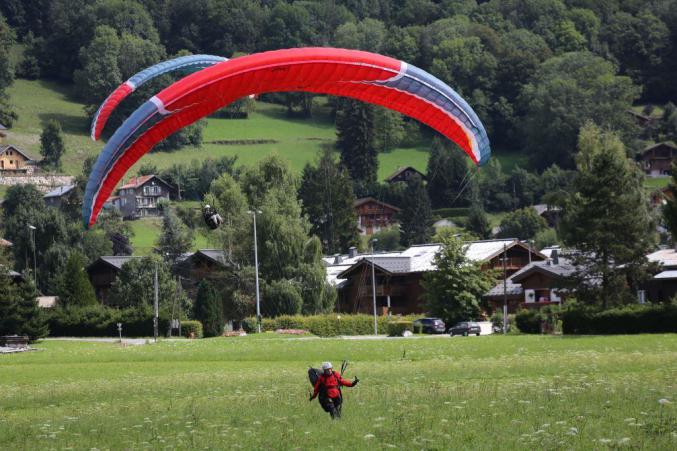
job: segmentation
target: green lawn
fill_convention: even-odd
[[[646,177],[644,180],[644,186],[651,189],[656,189],[666,187],[670,183],[671,179],[670,177]]]
[[[154,250],[161,231],[162,223],[162,218],[143,218],[129,222],[135,235],[132,239],[132,244],[134,251],[134,255],[150,255]],[[208,238],[200,232],[196,232],[194,236],[193,246],[193,250],[208,248],[214,247],[209,244]]]
[[[105,344],[50,341],[37,343],[38,352],[0,356],[0,449],[349,449],[555,449],[578,450],[627,448],[632,449],[671,450],[677,441],[677,335],[590,337],[513,336],[374,340],[305,339],[281,338],[266,336],[170,342],[133,347]],[[315,402],[308,403],[307,367],[329,359],[339,364],[342,358],[352,361],[346,376],[360,376],[361,384],[344,390],[345,402],[342,421],[333,423]]]
[[[192,160],[238,155],[239,164],[252,165],[271,152],[276,152],[290,161],[293,168],[300,173],[305,164],[316,160],[318,153],[324,146],[332,145],[336,137],[334,124],[326,107],[315,108],[313,119],[291,119],[286,116],[286,107],[258,102],[255,110],[247,120],[231,120],[210,118],[204,132],[204,144],[200,147],[187,147],[172,153],[161,152],[145,155],[135,167],[148,161],[162,169],[177,163],[189,164]],[[11,131],[8,141],[16,144],[34,157],[39,158],[39,137],[43,127],[49,119],[56,119],[61,123],[65,133],[66,153],[62,159],[63,173],[74,175],[80,174],[83,160],[88,156],[98,154],[104,146],[104,141],[94,142],[89,139],[89,122],[80,103],[74,100],[74,86],[40,80],[30,81],[18,79],[8,91],[20,117]],[[411,165],[425,172],[428,155],[427,145],[418,148],[396,149],[389,153],[380,155],[379,177],[384,178],[401,166]],[[234,140],[270,140],[275,142],[264,144],[226,144],[218,142]]]

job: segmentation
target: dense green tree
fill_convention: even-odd
[[[65,146],[62,129],[60,123],[55,120],[50,120],[44,128],[41,134],[40,139],[41,145],[40,152],[43,157],[43,162],[46,166],[58,169],[61,164],[61,158],[65,152]]]
[[[21,318],[18,311],[19,300],[15,287],[6,269],[0,272],[0,335],[8,335],[17,334],[19,330]]]
[[[571,168],[573,164],[573,152],[579,130],[586,121],[591,120],[599,121],[599,125],[619,131],[622,136],[630,136],[634,127],[626,111],[639,94],[639,90],[628,77],[618,76],[612,64],[588,52],[574,52],[552,58],[544,62],[530,83],[525,86],[521,99],[526,112],[523,124],[523,129],[532,162],[537,168],[545,168],[555,163],[564,168]]]
[[[498,236],[504,238],[517,238],[521,240],[525,240],[533,238],[539,232],[548,227],[545,221],[532,207],[526,207],[509,213],[509,214],[502,219],[499,226],[500,230]]]
[[[212,183],[209,194],[205,198],[205,203],[215,207],[223,219],[223,224],[211,234],[215,243],[224,250],[229,261],[249,262],[251,258],[253,242],[251,230],[251,220],[248,214],[248,201],[239,184],[230,174],[224,173]]]
[[[170,262],[174,263],[183,254],[189,251],[192,245],[193,239],[193,231],[183,223],[169,205],[163,207],[163,218],[162,229],[157,244],[157,252]]]
[[[16,311],[19,319],[19,327],[18,334],[25,335],[32,341],[47,336],[49,331],[47,323],[47,319],[42,309],[38,304],[38,299],[39,293],[32,279],[28,276],[24,282],[20,283],[17,288],[17,307]]]
[[[79,57],[82,70],[75,71],[74,80],[78,87],[78,94],[85,103],[91,106],[90,115],[95,111],[96,105],[103,101],[113,90],[123,82],[122,74],[118,66],[118,57],[120,52],[121,42],[116,30],[108,26],[100,26],[96,28],[94,37],[88,45],[80,50]]]
[[[338,165],[331,149],[327,149],[322,154],[316,166],[306,165],[303,170],[299,192],[299,198],[302,203],[302,211],[309,219],[311,226],[311,233],[317,235],[321,240],[323,249],[327,253],[345,252],[349,247],[357,244],[358,240],[357,220],[353,205],[355,198],[352,187],[352,181],[346,169]]]
[[[341,164],[345,166],[353,180],[368,186],[376,182],[378,166],[377,152],[374,143],[374,118],[372,106],[356,100],[344,99],[340,102],[336,117],[337,146],[341,153]]]
[[[157,256],[130,259],[123,265],[118,277],[112,285],[108,302],[112,305],[120,308],[145,306],[152,307],[154,300],[154,276],[156,269],[158,276],[158,296],[161,309],[166,309],[173,305],[184,306],[185,295],[177,289],[177,282],[172,276],[168,266]]]
[[[592,124],[586,124],[581,130],[578,142],[579,152],[576,157],[578,172],[574,181],[574,192],[565,204],[564,215],[560,226],[561,236],[565,244],[578,251],[572,259],[578,268],[579,276],[583,281],[599,280],[599,288],[592,290],[592,297],[585,300],[598,302],[605,308],[611,304],[635,298],[628,290],[627,281],[636,288],[637,276],[646,264],[646,255],[653,243],[652,223],[647,200],[643,186],[643,175],[635,163],[627,158],[624,146],[616,134],[602,131]]]
[[[672,237],[673,242],[677,243],[677,200],[673,197],[667,199],[662,211],[663,219],[666,226]],[[669,186],[673,194],[677,189],[677,165],[673,162],[671,170],[671,181]]]
[[[401,234],[398,226],[394,226],[382,229],[372,235],[373,246],[375,251],[395,251],[400,250],[404,247],[400,244],[401,238]]]
[[[378,152],[388,152],[398,147],[404,143],[406,138],[406,122],[401,114],[391,110],[381,107],[375,107],[374,112],[374,145]]]
[[[603,31],[604,39],[614,57],[618,60],[622,72],[631,76],[637,83],[647,86],[650,96],[656,96],[654,84],[656,80],[657,71],[660,70],[664,58],[668,56],[671,46],[669,29],[664,22],[646,9],[635,15],[622,11],[617,12],[604,27]]]
[[[215,288],[208,280],[202,280],[199,284],[193,312],[194,318],[198,320],[202,323],[205,337],[209,337],[222,336],[224,327],[223,314],[223,302]]]
[[[68,308],[92,305],[98,305],[94,290],[89,279],[86,269],[87,259],[80,251],[73,251],[69,256],[59,282],[58,286],[59,306]]]
[[[358,23],[350,22],[345,23],[336,29],[335,38],[335,43],[336,47],[363,50],[377,53],[381,53],[386,42],[387,34],[385,25],[379,20],[368,18]]]
[[[486,239],[490,237],[492,231],[490,221],[480,202],[474,202],[470,208],[466,224],[466,228],[482,239]]]
[[[454,145],[436,138],[433,142],[427,165],[427,189],[431,204],[434,208],[451,207],[467,204],[469,191],[465,190],[461,193],[462,189],[467,188],[465,184],[471,176],[466,155]]]
[[[0,123],[7,127],[11,127],[18,116],[6,93],[5,89],[11,85],[14,79],[14,69],[9,56],[11,48],[15,40],[15,35],[12,29],[8,25],[4,17],[0,12]]]
[[[409,181],[404,194],[404,200],[402,204],[402,210],[400,213],[401,241],[402,245],[407,246],[415,244],[422,244],[428,242],[433,233],[432,224],[432,212],[429,198],[422,180],[419,176],[414,176]]]
[[[516,165],[507,181],[506,186],[512,196],[512,202],[513,208],[519,208],[529,206],[535,203],[537,199],[539,177],[535,174],[529,172]]]
[[[512,196],[506,192],[507,177],[503,171],[499,160],[494,158],[488,162],[475,177],[479,179],[478,184],[479,191],[485,207],[489,211],[503,211],[512,207]]]
[[[266,311],[270,316],[291,315],[301,314],[303,303],[303,298],[297,285],[293,281],[281,279],[272,282],[268,285],[265,294]]]
[[[425,297],[428,309],[431,315],[442,318],[446,324],[452,325],[459,321],[469,320],[478,318],[480,314],[480,298],[493,286],[493,278],[491,274],[480,269],[480,263],[469,260],[465,255],[464,244],[459,239],[452,237],[446,237],[442,243],[440,251],[436,254],[434,262],[437,269],[424,274],[422,284],[425,291]]]

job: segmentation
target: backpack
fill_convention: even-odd
[[[310,367],[308,370],[308,377],[312,387],[314,387],[318,380],[324,372],[320,369]],[[327,402],[328,398],[326,387],[323,384],[320,388],[318,395],[319,402],[324,405]],[[342,395],[341,385],[339,384],[338,388],[341,399]]]

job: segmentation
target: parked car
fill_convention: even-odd
[[[478,323],[474,322],[460,322],[451,328],[449,332],[452,337],[455,335],[460,335],[467,336],[471,334],[480,335],[481,329]]]
[[[423,333],[431,334],[444,333],[446,332],[446,325],[441,319],[437,318],[420,318],[412,322],[412,324],[414,331],[419,331],[419,330]]]

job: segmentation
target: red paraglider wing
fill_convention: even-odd
[[[392,58],[361,51],[326,48],[305,48],[267,52],[238,58],[214,65],[186,77],[162,91],[138,110],[146,109],[140,120],[130,120],[130,130],[125,130],[118,143],[115,135],[108,144],[118,148],[104,149],[88,184],[83,211],[86,226],[92,226],[103,204],[119,181],[131,166],[157,143],[178,130],[206,116],[243,96],[268,92],[301,91],[345,96],[384,106],[419,120],[435,129],[455,142],[477,163],[484,163],[491,153],[483,126],[471,108],[450,88],[426,72]],[[95,177],[100,183],[93,182]]]

